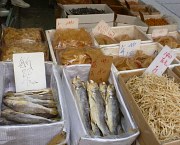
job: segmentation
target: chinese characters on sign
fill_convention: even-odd
[[[153,73],[159,76],[160,76],[164,73],[167,68],[172,62],[175,59],[176,55],[173,51],[172,49],[167,46],[165,46],[154,60],[146,70],[145,73]]]
[[[16,90],[17,92],[22,91],[29,90],[33,90],[46,88],[46,78],[45,73],[44,58],[44,54],[42,53],[21,53],[19,54],[13,54],[14,72],[15,78]]]
[[[78,18],[58,18],[60,19],[56,19],[56,29],[60,29],[63,28],[61,29],[70,28],[76,28],[74,29],[78,28],[79,20]]]
[[[111,56],[106,56],[102,55],[104,56],[100,56],[96,59],[92,61],[90,72],[89,76],[89,80],[92,80],[98,83],[103,82],[107,82],[110,74],[112,62],[113,60]]]
[[[119,51],[119,56],[121,56],[128,57],[133,55],[137,52],[136,51],[140,49],[141,40],[133,40],[129,41],[122,41],[120,42]]]
[[[95,28],[92,29],[93,34],[95,35],[102,34],[108,36],[112,38],[116,35],[115,34],[114,32],[108,24],[103,20],[101,21],[97,24]]]

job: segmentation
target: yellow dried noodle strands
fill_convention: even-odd
[[[175,83],[173,79],[168,78],[165,75],[160,77],[155,75],[151,75],[150,74],[146,75],[143,75],[139,77],[136,76],[132,78],[127,81],[126,85],[130,91],[138,105],[148,123],[157,137],[161,142],[168,142],[174,140],[180,139],[180,85],[179,83]]]

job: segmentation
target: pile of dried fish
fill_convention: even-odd
[[[37,90],[33,91],[27,91],[15,93],[13,92],[8,92],[4,95],[0,121],[0,124],[4,125],[17,124],[32,124],[45,123],[49,123],[54,122],[54,117],[55,119],[60,116],[59,115],[57,109],[56,104],[54,100],[52,90],[48,88],[48,89]]]
[[[90,135],[99,136],[118,135],[123,132],[121,124],[121,117],[122,115],[119,107],[119,103],[117,98],[115,89],[114,85],[110,84],[108,85],[104,82],[99,84],[99,85],[93,81],[92,80],[86,83],[82,81],[79,77],[75,77],[72,81],[72,83],[76,93],[80,110],[79,110],[82,117],[83,122],[86,129]]]

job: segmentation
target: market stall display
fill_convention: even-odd
[[[1,118],[0,116],[1,122],[0,129],[1,133],[3,133],[1,137],[5,143],[6,142],[16,145],[23,144],[37,144],[42,145],[46,144],[56,135],[64,130],[66,131],[66,135],[65,142],[69,137],[69,130],[68,115],[66,105],[64,98],[64,94],[62,90],[62,86],[61,81],[59,75],[59,68],[51,63],[45,63],[46,71],[47,89],[29,91],[19,92],[15,92],[15,86],[13,66],[12,62],[0,62],[0,68],[1,76],[0,83],[1,87],[0,92],[1,102],[0,100],[1,112]],[[7,133],[14,133],[9,136]],[[10,138],[13,137],[13,140]],[[38,136],[41,135],[41,137]]]
[[[128,112],[121,95],[120,95],[118,91],[116,82],[114,78],[113,72],[112,71],[107,84],[103,83],[102,84],[98,84],[91,80],[88,81],[88,76],[90,68],[90,65],[72,65],[64,68],[63,71],[63,79],[66,97],[67,102],[69,107],[71,124],[73,127],[71,131],[72,143],[81,144],[113,144],[111,145],[118,144],[126,144],[130,145],[134,141],[138,134],[138,131],[135,124],[132,119]],[[107,115],[107,119],[105,121],[105,111]],[[105,91],[107,86],[107,92]],[[105,99],[106,103],[103,103]],[[120,125],[122,127],[116,127]]]

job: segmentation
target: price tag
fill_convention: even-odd
[[[112,38],[115,36],[115,33],[107,23],[103,20],[101,20],[96,26],[96,27],[92,29],[93,34],[95,35],[102,34]]]
[[[35,90],[42,89],[46,88],[46,79],[45,72],[44,57],[44,53],[40,52],[36,53],[25,53],[13,54],[14,71],[16,88],[16,92],[18,92],[28,90]]]
[[[56,19],[56,29],[57,29],[64,28],[62,29],[69,28],[76,28],[74,29],[78,28],[79,20],[78,18],[58,18],[60,19]]]
[[[167,67],[171,64],[174,59],[175,59],[176,55],[173,50],[166,45],[160,52],[154,60],[146,70],[145,73],[149,73],[152,74],[152,73],[157,75],[160,76],[166,71]]]
[[[152,37],[153,39],[158,37],[167,36],[168,34],[168,29],[154,29],[152,32]]]
[[[135,51],[140,50],[140,48],[141,40],[132,40],[130,41],[121,41],[120,44],[119,51],[119,55],[122,56],[127,57],[132,56],[137,52]]]
[[[89,80],[92,80],[96,82],[96,83],[107,82],[110,74],[112,62],[113,62],[113,58],[110,56],[100,55],[102,56],[98,56],[98,58],[94,59],[92,62],[89,76]]]

